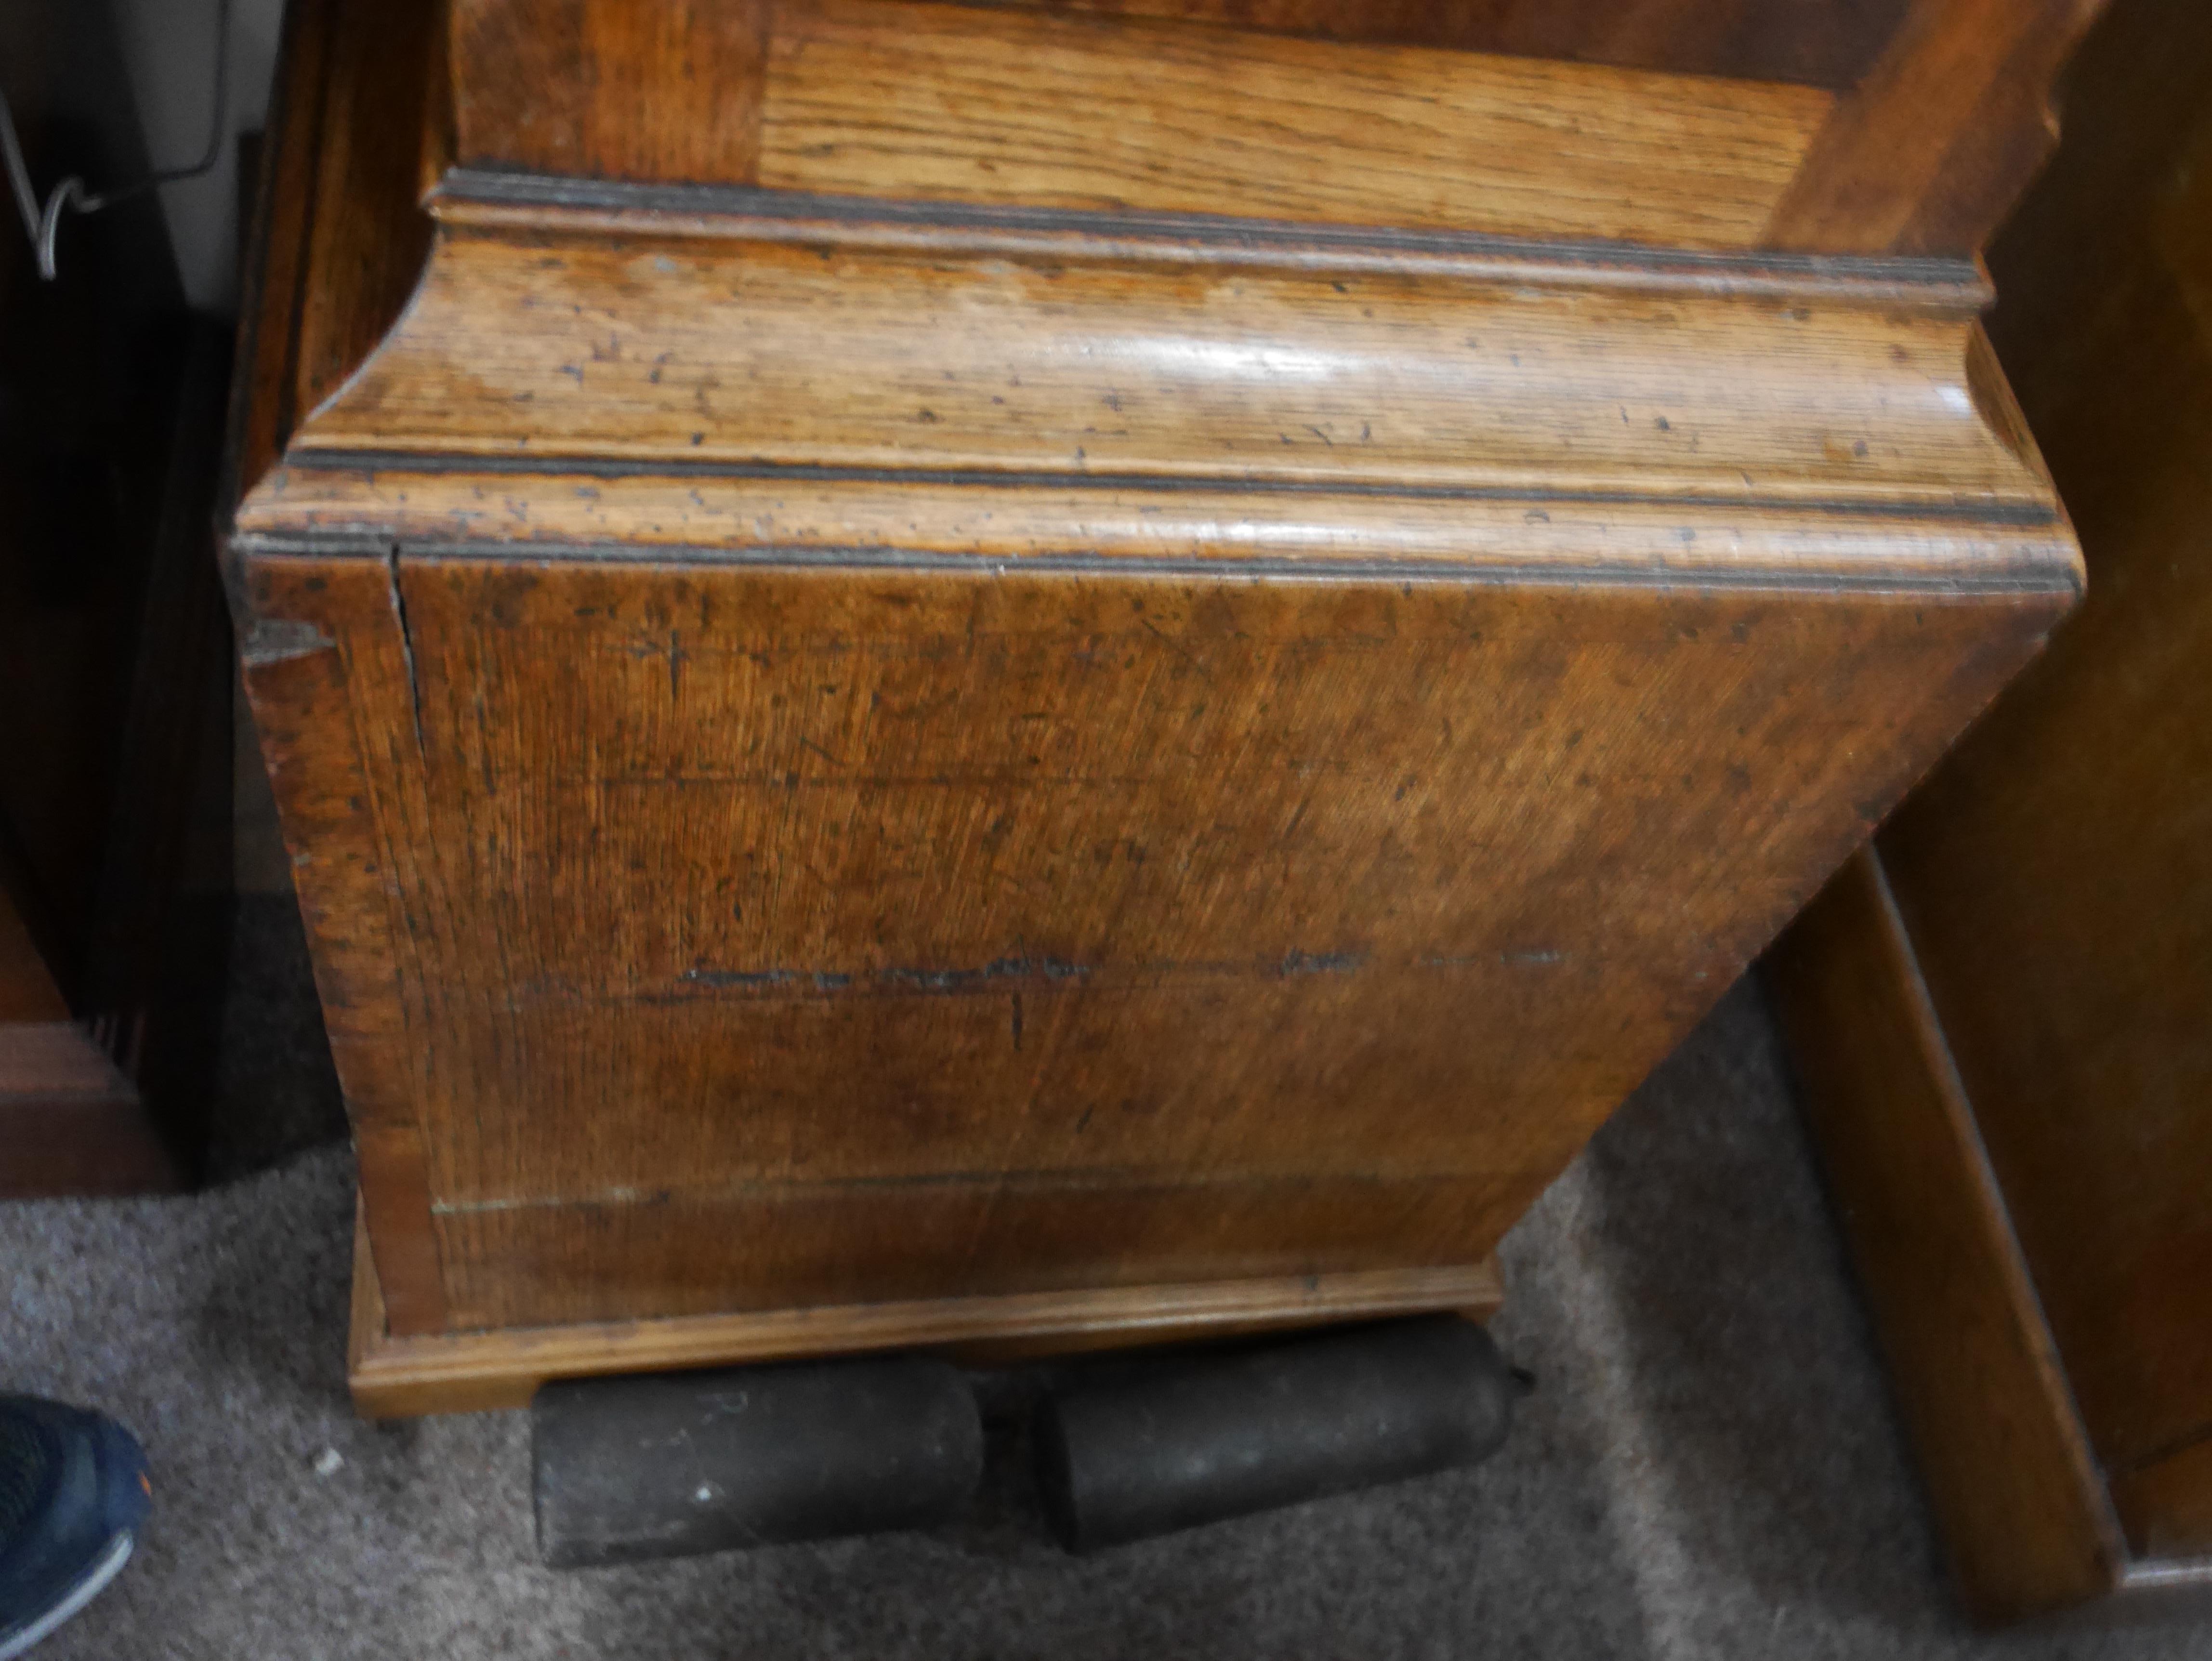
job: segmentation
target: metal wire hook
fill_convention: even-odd
[[[49,283],[56,279],[58,229],[64,209],[86,216],[149,190],[204,175],[217,165],[228,127],[228,48],[231,0],[216,0],[213,101],[208,139],[199,160],[189,165],[157,173],[104,193],[89,192],[81,177],[71,175],[58,182],[41,207],[32,182],[10,109],[3,94],[0,94],[0,137],[10,188],[26,231],[33,246],[40,277]]]

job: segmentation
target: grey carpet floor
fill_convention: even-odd
[[[1868,1657],[2162,1658],[2212,1654],[2212,1628],[2173,1625],[1974,1636],[1951,1611],[1923,1506],[1791,1102],[1785,1065],[1756,987],[1734,991],[1517,1229],[1504,1250],[1511,1300],[1496,1330],[1540,1382],[1504,1452],[1482,1469],[1314,1505],[1075,1562],[1047,1544],[1015,1459],[1000,1458],[969,1518],[944,1531],[565,1575],[535,1566],[527,1498],[527,1421],[518,1414],[468,1415],[380,1430],[351,1417],[342,1380],[353,1171],[342,1146],[312,1147],[188,1200],[0,1206],[0,1385],[96,1403],[137,1427],[158,1469],[157,1506],[141,1554],[113,1590],[40,1652],[41,1658],[861,1657]]]

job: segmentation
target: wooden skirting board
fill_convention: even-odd
[[[1493,1258],[1473,1265],[823,1307],[413,1336],[391,1335],[366,1233],[356,1225],[349,1377],[356,1410],[371,1419],[523,1407],[547,1380],[747,1364],[815,1355],[921,1348],[948,1352],[959,1360],[984,1363],[1130,1344],[1164,1344],[1188,1339],[1453,1310],[1486,1322],[1502,1304],[1502,1283]]]
[[[2118,1592],[2133,1602],[2212,1595],[2212,1558],[2149,1559],[2131,1551],[2075,1403],[1964,1086],[1875,850],[1854,858],[1767,957],[1768,978],[1797,1064],[1807,1116],[1820,1149],[1842,1226],[1889,1362],[1899,1409],[1916,1449],[1962,1598],[1978,1618],[2000,1621],[2051,1612]]]

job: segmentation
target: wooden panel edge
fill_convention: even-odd
[[[384,1327],[374,1263],[357,1226],[349,1372],[354,1402],[363,1417],[378,1419],[522,1407],[546,1379],[684,1369],[888,1349],[945,1348],[970,1361],[1179,1340],[1276,1328],[1455,1310],[1486,1320],[1503,1303],[1503,1288],[1493,1258],[1473,1265],[775,1311],[395,1338]]]
[[[2017,1620],[2109,1594],[2120,1585],[2128,1554],[1966,1099],[1875,849],[1856,856],[1769,953],[1766,974],[1797,1071],[1803,1110],[1821,1156],[1832,1198],[1890,1369],[1896,1402],[1916,1451],[1962,1601],[1977,1620]]]

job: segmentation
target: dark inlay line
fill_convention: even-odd
[[[280,471],[308,466],[346,473],[474,473],[553,478],[573,476],[607,479],[704,478],[800,484],[854,484],[990,490],[1059,490],[1173,495],[1201,494],[1451,502],[1730,509],[1869,519],[1926,519],[2010,526],[2043,526],[2057,523],[2057,513],[2047,503],[1761,497],[1752,494],[1661,496],[1627,490],[1569,490],[1516,485],[1470,486],[1316,480],[1278,480],[1068,471],[889,468],[750,460],[694,461],[672,457],[642,462],[604,457],[506,453],[478,454],[302,447],[288,453]]]
[[[512,170],[459,167],[444,173],[432,202],[729,218],[801,236],[812,223],[842,230],[889,229],[1026,233],[1105,242],[1152,242],[1164,250],[1217,254],[1430,256],[1522,265],[1549,263],[1595,277],[1729,278],[1784,286],[1814,281],[1855,286],[1927,290],[1930,300],[1978,307],[1988,301],[1986,283],[1972,261],[1942,257],[1661,248],[1611,239],[1527,239],[1494,233],[1370,226],[1344,226],[1227,215],[916,201],[723,185],[630,183]]]
[[[678,976],[679,982],[711,989],[762,991],[791,989],[836,993],[859,986],[884,991],[934,994],[975,991],[1008,983],[1080,982],[1099,971],[1101,966],[1045,956],[1006,956],[975,968],[933,968],[891,966],[852,973],[779,968],[736,970],[697,965]],[[1355,972],[1367,964],[1366,953],[1352,952],[1311,953],[1294,949],[1279,958],[1238,961],[1157,962],[1131,965],[1127,972],[1136,975],[1258,976],[1275,979]]]
[[[1018,571],[1085,575],[1328,581],[1587,587],[1645,587],[1854,594],[1898,593],[1966,598],[2080,593],[2081,584],[2072,570],[2045,565],[1960,573],[1899,571],[1870,564],[1865,570],[1806,569],[1780,562],[1694,568],[1657,563],[1381,559],[1363,561],[1259,557],[1238,555],[1152,557],[1083,553],[1017,555],[921,552],[878,548],[736,548],[700,545],[441,540],[403,548],[408,560],[663,564],[765,570],[874,570],[1007,575]],[[306,532],[278,538],[260,535],[234,537],[235,551],[265,557],[315,557],[359,551],[366,538],[358,532]]]

